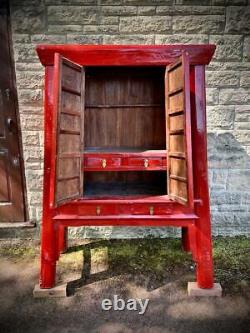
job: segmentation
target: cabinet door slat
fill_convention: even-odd
[[[188,54],[183,53],[181,57],[176,60],[176,62],[168,66],[165,73],[165,94],[167,141],[167,160],[168,182],[168,194],[171,199],[189,207],[193,209],[193,179],[192,156],[191,127],[190,85],[190,71],[189,58]]]
[[[54,205],[58,206],[71,200],[81,197],[83,190],[83,157],[82,155],[84,139],[84,99],[85,77],[85,72],[83,67],[70,61],[59,54],[55,53],[53,86],[54,102],[53,125],[55,158],[53,162],[55,169],[51,171],[55,173],[54,196]],[[72,158],[65,158],[66,155]],[[75,95],[79,95],[76,99]]]

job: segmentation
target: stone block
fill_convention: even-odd
[[[62,5],[64,6],[48,6],[48,10],[47,8],[48,13],[47,18],[49,23],[56,24],[60,23],[61,24],[71,25],[72,24],[91,24],[98,23],[98,7],[96,6],[69,6]]]
[[[206,88],[206,99],[207,105],[214,105],[218,104],[219,96],[219,90],[216,88]]]
[[[250,130],[250,105],[237,105],[235,108],[235,122],[249,123],[248,124]]]
[[[42,95],[43,97],[42,90],[40,89],[19,89],[18,97],[19,103],[20,105],[35,106],[42,106]]]
[[[120,20],[120,32],[123,33],[131,33],[129,32],[138,33],[152,33],[171,32],[172,29],[171,24],[171,17],[165,16],[166,17],[158,16],[149,17],[147,16],[140,16],[136,17],[121,17]]]
[[[43,157],[43,149],[39,147],[24,147],[24,158],[25,162],[41,162]],[[37,184],[35,184],[35,185],[37,189]]]
[[[237,89],[233,88],[224,88],[226,89],[221,89],[219,93],[219,103],[222,104],[226,105],[239,104],[246,104],[250,103],[250,95],[248,89],[238,88]]]
[[[211,205],[217,206],[224,205],[240,205],[241,201],[241,193],[237,192],[236,193],[233,189],[232,191],[225,190],[220,192],[212,191],[210,194],[210,199]],[[226,183],[227,179],[227,177],[225,180]]]
[[[128,35],[121,34],[117,35],[104,35],[103,39],[103,43],[106,44],[122,44],[120,45],[127,44],[153,44],[154,40],[154,37],[151,35],[140,35],[142,34],[134,35]]]
[[[156,35],[155,38],[155,44],[204,44],[208,43],[208,36],[206,35],[201,35],[197,34],[193,35],[177,34],[169,35],[164,34],[162,35]]]
[[[103,17],[103,15],[100,19],[100,24],[114,25],[119,23],[119,17],[117,16],[107,16]]]
[[[137,7],[135,6],[103,6],[102,5],[101,10],[102,15],[107,16],[133,16],[137,14]]]
[[[28,146],[39,145],[39,133],[37,132],[32,131],[28,131],[24,128],[22,131],[22,141],[23,145]]]
[[[228,182],[227,187],[229,191],[250,191],[250,170],[229,170],[228,177]]]
[[[88,44],[101,44],[103,36],[101,35],[78,35],[68,34],[67,37],[67,42],[70,43]]]
[[[33,297],[36,298],[53,298],[66,297],[67,295],[67,284],[62,284],[49,289],[43,289],[37,284],[34,289],[33,292]]]
[[[30,43],[31,39],[30,41],[30,35],[28,34],[13,33],[12,36],[13,43]]]
[[[39,44],[44,44],[42,43],[49,44],[62,44],[66,42],[66,37],[65,35],[53,34],[54,35],[48,34],[37,34],[35,35],[31,35],[31,39],[32,43]]]
[[[240,7],[232,6],[228,6],[226,10],[226,21],[225,32],[228,33],[234,33],[249,34],[250,32],[250,23],[249,25],[250,19],[250,6],[244,6]]]
[[[219,105],[217,106],[207,106],[207,122],[208,128],[213,130],[218,129],[233,129],[234,121],[235,108],[232,106],[223,106]]]
[[[35,50],[35,45],[33,44],[16,43],[14,46],[14,57],[16,62],[22,62],[26,63],[32,62],[36,62],[38,61],[38,57]]]
[[[27,169],[26,174],[28,185],[28,187],[30,191],[41,191],[43,186],[43,170],[28,170]]]
[[[97,4],[98,0],[44,0],[45,2],[45,4],[52,5],[50,4],[60,5],[65,4],[63,5],[69,4],[67,5],[79,4],[90,5],[94,4],[93,5]],[[103,3],[104,0],[102,0]]]
[[[173,0],[123,0],[123,4],[128,5],[163,5],[163,4],[167,5],[171,5],[173,4]]]
[[[154,6],[138,6],[138,9],[137,14],[140,15],[155,15],[156,9],[156,7]]]
[[[231,62],[233,61],[228,61],[224,62],[223,60],[215,61],[213,59],[207,67],[207,71],[232,71],[232,70],[237,72],[244,71],[250,71],[250,62],[241,62],[237,61]]]
[[[216,45],[216,50],[214,56],[214,60],[224,60],[228,61],[237,60],[241,60],[242,54],[242,49],[243,37],[239,35],[213,35],[211,36],[210,37],[209,42]],[[235,70],[235,68],[234,67],[230,68]]]
[[[37,72],[27,71],[16,72],[16,77],[18,85],[21,89],[38,89],[43,87],[44,79],[44,74],[45,73],[36,71]]]
[[[221,297],[222,295],[222,288],[220,284],[221,283],[214,283],[213,287],[209,289],[205,289],[201,288],[198,287],[197,282],[188,282],[188,296],[193,297]]]
[[[239,72],[237,71],[207,71],[206,76],[206,85],[212,87],[235,87],[239,85]]]
[[[41,63],[38,62],[34,63],[36,62],[25,63],[21,62],[17,62],[15,63],[16,69],[16,73],[18,73],[20,71],[30,71],[34,72],[36,71],[40,71],[44,69]],[[18,87],[19,86],[19,82],[17,82]]]
[[[193,33],[205,34],[218,33],[223,32],[225,19],[223,15],[195,15],[193,16],[174,16],[173,19],[173,32],[176,33],[188,33],[186,34]]]
[[[250,133],[249,126],[247,130],[236,130],[234,135],[236,140],[241,144],[242,144],[242,146],[244,145],[249,146],[250,144]],[[247,164],[245,166],[249,165],[249,163],[245,163]],[[249,162],[249,157],[248,160]]]
[[[250,62],[250,37],[248,36],[247,35],[244,39],[243,54],[244,61],[245,60],[249,62]]]
[[[56,33],[54,34],[61,33],[65,33],[63,34],[72,33],[82,33],[83,31],[83,26],[81,25],[74,24],[68,25],[64,24],[62,25],[52,24],[48,24],[48,32],[51,33]]]
[[[41,5],[41,2],[37,5],[27,4],[22,3],[22,5],[18,6],[11,5],[11,13],[12,31],[20,33],[28,33],[28,35],[31,31],[34,33],[38,32],[36,33],[43,32],[45,29],[45,6]]]
[[[41,206],[42,202],[42,191],[40,192],[28,192],[28,200],[30,205],[33,206]]]
[[[224,15],[226,9],[222,6],[215,6],[217,7],[207,6],[197,5],[195,6],[157,6],[156,10],[156,14],[163,15],[168,15],[172,14],[177,15],[186,15],[184,16],[193,15]]]
[[[119,29],[118,25],[100,25],[99,28],[100,33],[108,34],[109,33],[118,33]]]
[[[232,168],[245,169],[250,166],[250,160],[245,149],[237,136],[238,135],[245,131],[235,131],[235,133],[229,132],[222,132],[218,134],[216,133],[208,133],[208,154],[209,166],[212,170],[213,168],[217,169],[221,169]],[[240,139],[244,142],[248,141],[244,136]]]
[[[250,71],[246,72],[243,72],[243,70],[240,74],[240,85],[241,87],[245,87],[250,88]]]

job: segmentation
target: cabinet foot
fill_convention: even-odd
[[[199,288],[197,284],[197,282],[188,282],[188,296],[195,297],[221,297],[222,295],[222,288],[220,284],[221,283],[214,283],[212,288],[205,289],[203,288]]]
[[[67,295],[67,283],[66,283],[47,289],[41,288],[39,284],[36,284],[34,290],[33,289],[33,294],[34,298],[50,298],[55,297],[53,298],[60,297],[66,297]]]

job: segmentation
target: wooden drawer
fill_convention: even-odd
[[[87,171],[144,171],[146,170],[151,171],[155,170],[162,171],[166,170],[166,151],[155,151],[147,154],[143,153],[120,153],[122,152],[114,153],[84,153],[84,170]]]
[[[100,170],[105,169],[111,169],[119,167],[121,164],[121,158],[113,157],[107,157],[109,158],[103,157],[85,157],[84,162],[84,167],[91,169],[96,169]]]
[[[163,158],[149,158],[135,157],[132,157],[128,158],[128,163],[129,167],[144,168],[145,170],[149,170],[151,169],[155,170],[158,167],[162,167],[163,164],[162,159]]]

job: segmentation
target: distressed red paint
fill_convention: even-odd
[[[182,238],[184,250],[191,251],[194,259],[197,263],[197,281],[200,288],[213,288],[213,272],[208,184],[207,163],[205,93],[205,65],[209,63],[215,50],[215,45],[183,45],[149,46],[117,46],[59,45],[41,45],[36,48],[40,59],[45,68],[45,136],[43,210],[41,258],[41,265],[40,284],[41,288],[51,288],[55,285],[56,263],[60,254],[66,247],[67,226],[173,226],[182,228]],[[187,157],[193,164],[189,178],[193,180],[189,189],[193,204],[185,205],[172,200],[167,195],[157,196],[130,196],[124,197],[104,196],[97,199],[85,197],[61,205],[55,206],[55,157],[56,153],[55,130],[55,106],[53,86],[57,90],[56,80],[58,68],[54,68],[54,54],[58,53],[72,61],[84,66],[167,66],[184,52],[189,54],[190,67],[184,68],[191,80],[185,84],[190,85],[190,120],[188,124],[192,139],[192,145],[187,147]],[[117,152],[112,154],[84,153],[82,166],[85,171],[98,171],[104,158],[107,162],[107,170],[119,171],[124,170],[144,170],[145,156],[141,154]],[[166,170],[167,162],[163,151],[156,156],[152,153],[146,155],[152,170]]]

